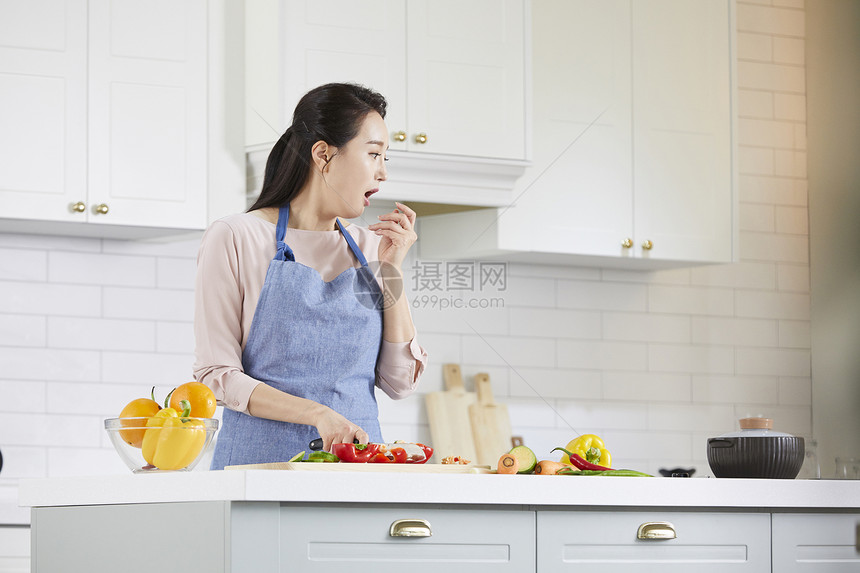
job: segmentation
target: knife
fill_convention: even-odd
[[[387,451],[393,448],[403,448],[406,452],[410,459],[426,459],[427,457],[425,450],[415,443],[389,443],[387,444],[378,444],[382,447],[383,451]],[[323,442],[322,438],[316,438],[309,443],[309,449],[312,451],[322,450],[323,446]],[[359,442],[356,438],[353,443],[358,444]]]

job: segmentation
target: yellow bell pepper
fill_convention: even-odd
[[[568,443],[565,449],[580,456],[587,461],[591,463],[607,467],[611,467],[611,454],[605,447],[603,440],[599,437],[593,434],[583,434]],[[569,458],[566,453],[561,460],[564,463],[571,463]]]
[[[187,417],[191,406],[184,400],[182,404],[184,409],[181,415],[173,408],[164,408],[148,419],[142,445],[143,458],[150,464],[162,470],[175,470],[184,468],[193,462],[204,446],[206,435],[205,425],[201,420]]]

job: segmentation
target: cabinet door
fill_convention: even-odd
[[[631,252],[621,246],[624,239],[632,236],[632,185],[630,50],[630,0],[543,0],[533,5],[534,151],[534,164],[519,181],[515,190],[516,207],[503,216],[518,222],[510,225],[510,232],[522,235],[510,242],[525,251],[573,253],[609,256],[629,256]]]
[[[406,142],[396,142],[392,133],[406,129],[406,59],[405,0],[335,0],[323,3],[312,0],[297,0],[280,3],[280,18],[283,25],[283,118],[265,118],[272,126],[272,141],[276,140],[292,122],[292,113],[301,96],[311,89],[329,82],[349,82],[358,83],[374,89],[386,97],[388,104],[386,122],[391,134],[391,149],[406,150]]]
[[[627,573],[638,566],[645,565],[642,571],[679,572],[720,572],[735,571],[770,573],[770,514],[753,514],[666,512],[539,511],[537,517],[538,571],[571,571],[598,570],[604,573]],[[677,537],[669,539],[640,539],[637,534],[644,524],[668,522]]]
[[[206,226],[207,155],[207,1],[201,0],[135,2],[116,0],[89,0],[89,55],[89,221],[105,224],[200,228]],[[100,204],[108,205],[108,214],[99,214],[93,209]]]
[[[860,570],[860,514],[773,514],[772,519],[773,541],[773,571],[781,573],[848,573]]]
[[[427,571],[466,572],[497,571],[526,572],[535,570],[535,512],[514,510],[445,509],[422,507],[375,508],[282,505],[280,540],[283,572],[341,572],[347,570],[380,572]],[[391,536],[392,528],[397,529],[395,522],[403,519],[424,521],[430,526],[423,537]]]
[[[410,150],[470,156],[519,159],[526,159],[525,105],[525,60],[524,41],[527,18],[525,0],[409,0],[407,4],[407,37],[408,71],[407,75],[408,121],[407,141]],[[426,143],[417,143],[415,138],[420,132],[427,135]]]
[[[84,220],[84,215],[70,210],[70,204],[86,200],[86,144],[87,50],[86,30],[87,0],[40,0],[29,2],[0,2],[0,140],[0,198],[3,217],[54,220]]]
[[[635,245],[636,254],[667,260],[730,262],[732,258],[733,179],[732,160],[731,51],[730,0],[655,0],[646,4],[632,2],[633,58],[633,117]],[[654,247],[649,252],[640,246],[650,240]]]

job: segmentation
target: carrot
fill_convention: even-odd
[[[519,467],[519,463],[516,457],[510,454],[504,454],[499,458],[498,464],[497,473],[502,474],[517,474]]]
[[[538,462],[535,468],[535,474],[544,475],[555,475],[559,469],[567,468],[571,468],[571,465],[560,462],[548,460],[543,460]]]

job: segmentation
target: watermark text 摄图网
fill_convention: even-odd
[[[485,296],[494,293],[500,293],[507,290],[507,262],[465,261],[424,261],[418,260],[412,266],[412,285],[415,295],[411,305],[415,308],[427,308],[439,310],[452,309],[483,309],[504,307],[504,298]],[[466,296],[470,293],[483,296]]]
[[[452,295],[422,294],[413,298],[412,305],[415,308],[439,310],[454,309],[492,309],[504,307],[504,299],[500,297],[477,297],[463,298]]]

